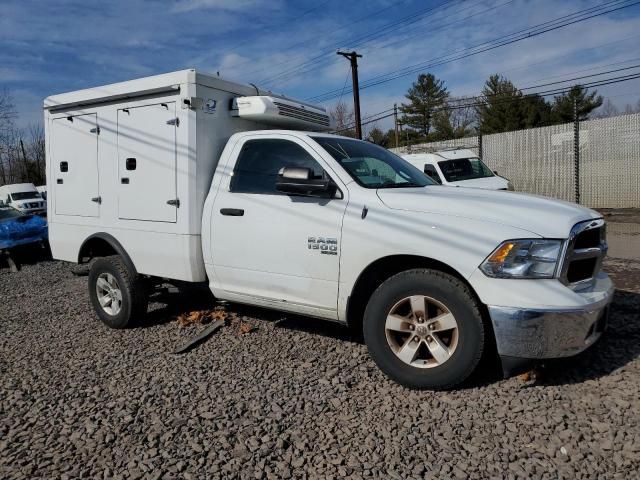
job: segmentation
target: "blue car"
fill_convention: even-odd
[[[0,250],[10,249],[17,246],[40,242],[44,242],[48,240],[48,232],[47,221],[42,217],[35,215],[25,214],[12,208],[0,208]]]

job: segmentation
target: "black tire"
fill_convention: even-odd
[[[393,276],[380,285],[370,298],[364,314],[363,329],[365,341],[371,356],[380,369],[391,379],[404,386],[416,389],[430,389],[437,390],[450,389],[461,384],[473,373],[481,359],[485,346],[485,329],[479,307],[468,287],[461,281],[455,277],[439,271],[426,269],[416,269],[402,272]],[[411,295],[424,295],[436,300],[447,307],[454,316],[458,326],[457,346],[449,358],[440,365],[429,368],[419,368],[404,362],[394,353],[387,340],[385,329],[386,316],[396,304]]]
[[[111,328],[118,329],[130,327],[147,312],[148,302],[148,292],[147,283],[144,278],[130,271],[120,256],[116,255],[96,259],[91,265],[88,278],[89,295],[94,309],[101,321]],[[122,300],[119,312],[114,315],[107,313],[98,300],[98,295],[96,285],[101,274],[110,274],[114,277],[121,292]]]

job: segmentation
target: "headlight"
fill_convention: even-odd
[[[480,265],[480,269],[489,277],[498,278],[553,278],[555,273],[562,246],[562,241],[558,240],[534,239],[506,240]]]
[[[514,191],[514,186],[512,182],[510,181],[508,181],[507,188],[507,190],[512,191]]]

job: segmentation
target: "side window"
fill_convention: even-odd
[[[231,192],[240,193],[267,194],[282,194],[275,189],[278,173],[284,167],[300,167],[312,169],[314,178],[323,178],[324,172],[320,165],[299,145],[291,141],[279,139],[258,139],[247,141],[243,146],[238,157],[229,188]]]
[[[424,173],[425,173],[431,178],[437,182],[437,183],[442,184],[441,178],[440,177],[437,171],[434,166],[429,164],[425,164],[424,169]]]

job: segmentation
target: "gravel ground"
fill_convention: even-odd
[[[97,321],[88,302],[85,277],[72,276],[69,264],[48,261],[25,266],[19,274],[0,269],[0,478],[337,478],[636,478],[640,467],[640,289],[638,285],[640,262],[608,262],[622,290],[617,291],[608,334],[593,349],[573,359],[553,363],[531,378],[496,379],[489,371],[464,390],[437,393],[409,391],[388,381],[369,359],[365,347],[340,326],[305,318],[286,318],[276,313],[231,305],[226,307],[256,329],[243,335],[238,322],[224,327],[207,342],[181,357],[169,352],[203,327],[180,327],[174,319],[180,313],[214,305],[207,292],[191,291],[180,297],[170,292],[160,297],[142,327],[124,331],[109,330]]]

